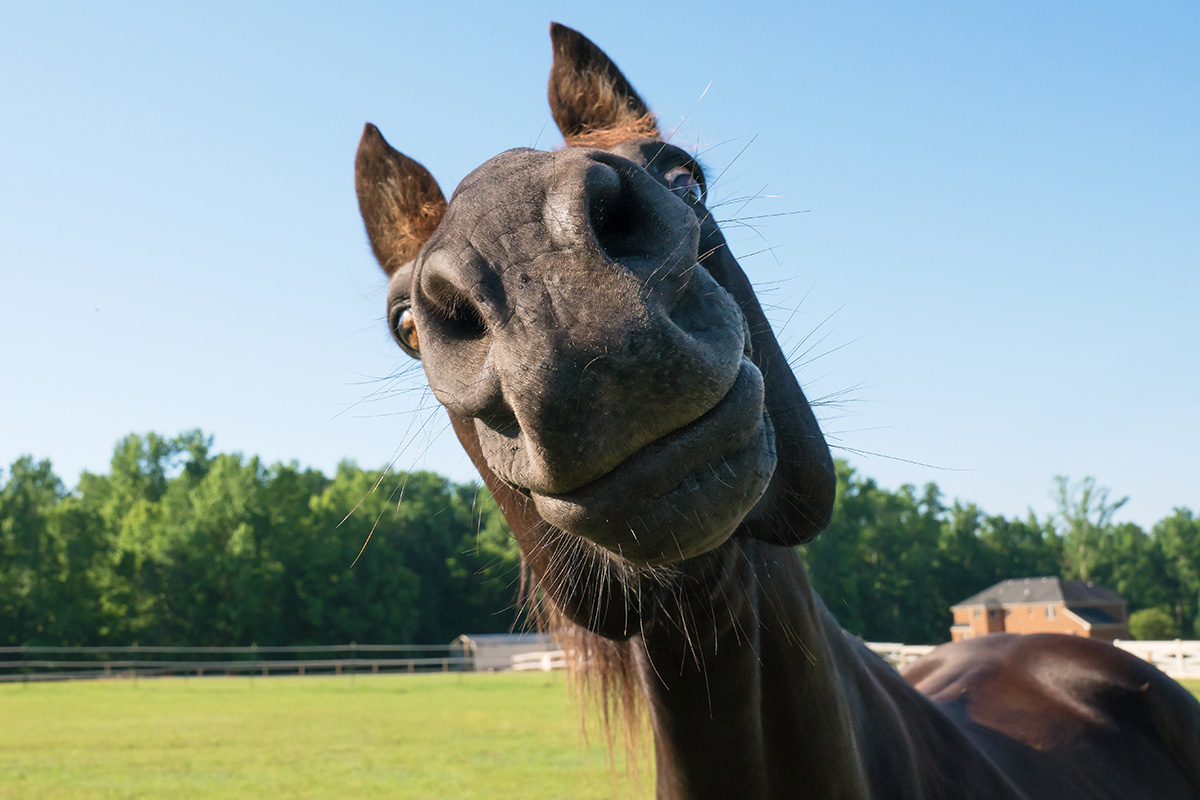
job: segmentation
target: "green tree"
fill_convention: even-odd
[[[802,557],[810,570],[810,580],[841,624],[851,632],[868,639],[903,640],[913,642],[938,641],[946,637],[939,629],[949,625],[947,606],[932,577],[937,573],[940,562],[941,517],[945,511],[936,484],[928,484],[919,497],[913,486],[905,486],[895,493],[881,488],[870,478],[860,478],[843,462],[837,462],[839,491],[830,528],[802,550]]]
[[[835,461],[837,485],[834,509],[829,527],[815,539],[800,548],[801,557],[806,566],[810,582],[844,628],[860,637],[865,629],[860,592],[862,573],[859,563],[862,557],[860,537],[871,513],[871,505],[863,495],[865,487],[856,477],[853,469],[844,461],[839,459]]]
[[[1005,579],[1017,577],[1052,576],[1061,573],[1062,543],[1051,524],[1041,524],[1031,512],[1025,520],[1014,519],[1010,520],[1002,516],[990,516],[985,519],[980,534],[981,542],[987,554],[989,574],[974,591],[978,591]]]
[[[278,593],[274,591],[282,566],[273,558],[266,543],[271,540],[270,515],[263,501],[268,474],[257,458],[245,459],[237,454],[198,458],[194,452],[185,457],[180,473],[171,480],[161,501],[157,535],[160,545],[151,569],[143,572],[145,589],[155,600],[153,625],[145,632],[153,641],[176,644],[201,640],[220,645],[274,640],[270,633],[279,629]]]
[[[1176,508],[1173,515],[1162,520],[1153,527],[1153,536],[1161,547],[1169,596],[1166,605],[1170,609],[1180,629],[1200,637],[1200,562],[1200,520],[1188,509]]]
[[[500,633],[518,628],[525,622],[517,605],[520,582],[521,552],[496,502],[485,488],[475,483],[455,486],[452,502],[455,507],[455,517],[465,523],[461,537],[446,558],[447,574],[451,591],[456,600],[453,612],[445,622],[454,633]]]
[[[1063,553],[1067,576],[1073,579],[1089,581],[1097,564],[1110,559],[1114,547],[1111,535],[1114,514],[1128,501],[1128,497],[1110,501],[1110,490],[1097,485],[1095,479],[1090,476],[1073,485],[1066,476],[1055,476],[1052,497],[1056,503],[1055,521],[1062,525]]]
[[[265,466],[258,458],[212,453],[211,439],[195,430],[170,439],[152,433],[125,437],[117,445],[107,474],[84,473],[74,491],[67,493],[47,461],[19,458],[0,482],[0,643],[9,644],[263,644],[356,641],[440,643],[462,632],[500,632],[517,626],[521,554],[491,495],[475,484],[457,485],[429,472],[389,473],[342,463],[332,478],[294,464]],[[1055,479],[1056,514],[1045,521],[988,516],[971,503],[946,505],[936,484],[889,491],[837,461],[838,494],[832,524],[801,551],[811,582],[846,629],[870,639],[933,643],[947,638],[950,605],[1004,578],[1056,574],[1095,581],[1124,593],[1136,620],[1159,624],[1164,611],[1177,631],[1200,633],[1200,521],[1186,508],[1159,522],[1151,532],[1112,519],[1125,500],[1114,500],[1090,478],[1077,484]]]
[[[354,641],[414,642],[419,616],[417,603],[424,584],[407,562],[398,541],[404,526],[398,522],[398,510],[378,471],[365,471],[350,462],[343,462],[323,490],[309,500],[310,516],[302,523],[293,562],[287,565],[288,590],[297,615],[292,629],[302,642]]]
[[[939,617],[945,625],[935,633],[937,637],[925,641],[940,641],[946,637],[951,620],[948,607],[995,582],[995,565],[983,534],[987,526],[987,520],[979,509],[973,504],[964,505],[956,501],[949,514],[942,522],[939,543],[938,573],[935,578],[938,596],[941,606]]]
[[[27,456],[18,459],[10,468],[8,478],[0,489],[0,642],[11,645],[45,641],[55,635],[54,628],[61,609],[52,588],[57,582],[65,559],[61,539],[55,536],[51,521],[55,509],[64,494],[62,483],[54,473],[48,460],[36,461]]]
[[[1179,638],[1179,627],[1175,619],[1168,613],[1160,608],[1148,608],[1132,613],[1129,618],[1128,625],[1132,638],[1140,640],[1166,640]]]

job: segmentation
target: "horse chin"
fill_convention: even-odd
[[[635,453],[612,471],[584,486],[563,494],[528,492],[543,520],[561,530],[583,537],[637,566],[650,566],[681,561],[714,549],[727,540],[766,491],[776,467],[775,432],[763,406],[763,376],[749,359],[744,358],[735,384],[721,401],[703,416]]]

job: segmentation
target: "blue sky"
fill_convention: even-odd
[[[0,33],[0,321],[0,465],[24,453],[50,458],[69,484],[82,469],[105,470],[115,440],[130,432],[205,429],[220,448],[332,470],[340,459],[436,470],[464,480],[473,474],[420,378],[390,341],[383,322],[384,283],[366,245],[354,199],[351,161],[363,122],[374,121],[394,145],[427,165],[448,191],[473,167],[509,146],[559,146],[545,100],[551,18],[579,28],[613,57],[682,143],[701,154],[716,202],[763,194],[751,203],[727,202],[729,238],[789,343],[803,343],[796,362],[809,396],[839,398],[819,411],[836,452],[888,487],[930,481],[994,514],[1049,510],[1052,475],[1092,476],[1131,500],[1119,517],[1150,525],[1179,504],[1200,510],[1195,464],[1200,448],[1200,156],[1200,5],[1184,3],[847,4],[732,4],[649,13],[644,3],[482,5],[435,9],[432,4],[65,4],[49,2],[8,9]]]

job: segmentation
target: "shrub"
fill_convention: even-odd
[[[1132,613],[1129,618],[1129,629],[1133,639],[1144,640],[1163,640],[1179,638],[1180,630],[1174,618],[1165,611],[1159,608],[1149,608]]]

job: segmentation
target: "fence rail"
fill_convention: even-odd
[[[471,669],[474,660],[458,649],[442,645],[352,645],[208,647],[56,647],[44,646],[0,647],[0,682],[71,680],[88,678],[229,675],[314,675],[376,674],[390,672],[458,671]]]
[[[338,675],[462,671],[474,668],[474,659],[460,648],[442,645],[350,645],[206,647],[66,647],[34,646],[0,647],[0,683],[126,677],[242,675]],[[1113,644],[1148,662],[1173,678],[1200,679],[1200,641],[1138,641],[1117,640]],[[866,646],[899,669],[931,651],[934,646],[866,642]],[[512,670],[555,670],[567,667],[567,656],[562,650],[533,652],[512,656]]]
[[[552,651],[542,651],[519,654],[511,656],[511,667],[513,671],[542,671],[546,672],[567,668],[567,653],[563,650],[554,650]]]
[[[1171,677],[1178,679],[1185,678],[1200,679],[1200,641],[1177,640],[1143,641],[1115,640],[1113,644],[1152,664]]]
[[[920,658],[934,649],[935,645],[908,645],[900,643],[887,643],[863,642],[867,647],[898,669]]]

